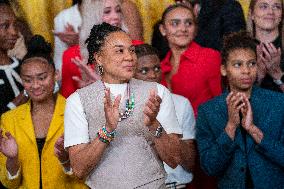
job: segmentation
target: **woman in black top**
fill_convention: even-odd
[[[259,44],[257,49],[258,63],[258,82],[261,87],[272,90],[280,92],[284,92],[284,69],[283,46],[283,25],[281,21],[283,18],[283,0],[251,0],[249,11],[247,27],[248,32],[250,32],[252,36],[256,38],[256,39]]]
[[[16,18],[14,13],[8,1],[2,0],[0,2],[0,115],[8,110],[13,108],[25,102],[26,100],[25,96],[23,95],[22,90],[21,80],[18,73],[19,71],[19,63],[16,58],[12,58],[7,55],[7,51],[13,48],[18,38],[18,31],[16,25]]]

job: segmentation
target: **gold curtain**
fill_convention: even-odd
[[[72,0],[11,0],[12,5],[13,5],[16,10],[15,13],[16,11],[17,16],[23,17],[27,22],[28,23],[33,34],[39,34],[43,36],[49,41],[53,43],[53,36],[52,32],[53,28],[53,20],[56,15],[62,10],[71,6],[72,4]]]
[[[173,1],[175,0],[132,0],[137,6],[141,15],[143,23],[144,31],[144,36],[145,42],[150,43],[153,31],[153,27],[156,22],[161,19],[162,14],[166,7],[175,2]]]
[[[244,15],[247,20],[248,12],[249,8],[250,0],[238,0],[240,3],[243,9]]]

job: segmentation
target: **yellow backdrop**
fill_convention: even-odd
[[[40,34],[44,36],[48,41],[53,42],[53,36],[51,31],[53,30],[53,19],[61,10],[71,6],[72,4],[72,0],[19,0],[13,5],[17,4],[16,11],[18,15],[24,17],[27,22],[30,26],[31,31],[32,30],[33,34]]]

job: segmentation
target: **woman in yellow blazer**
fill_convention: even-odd
[[[50,55],[51,51],[50,44],[46,43],[43,37],[34,35],[28,48],[28,53],[25,57],[21,66],[21,76],[23,85],[27,94],[30,98],[30,101],[2,115],[1,122],[0,147],[0,175],[1,183],[8,188],[19,188],[36,189],[40,188],[47,189],[58,189],[87,188],[82,181],[76,180],[72,175],[68,154],[63,147],[63,120],[65,105],[65,99],[61,95],[57,94],[58,90],[55,84],[58,78],[58,74],[55,70],[54,64]]]

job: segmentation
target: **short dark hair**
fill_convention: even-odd
[[[26,63],[27,61],[28,60],[32,58],[41,58],[45,59],[48,63],[49,64],[55,69],[55,65],[52,56],[52,48],[50,43],[46,41],[44,37],[40,35],[34,35],[29,41],[27,45],[27,53],[24,57],[22,61],[22,64]]]
[[[103,22],[102,24],[94,25],[93,28],[92,28],[89,36],[85,42],[87,44],[87,48],[89,55],[88,60],[88,64],[92,64],[94,61],[94,53],[96,53],[100,51],[102,46],[104,45],[105,40],[108,35],[114,32],[123,31],[121,28],[114,26],[111,25],[107,23]]]
[[[143,44],[135,46],[135,51],[137,58],[138,58],[149,55],[154,55],[158,57],[158,53],[156,49],[152,46],[148,44]]]
[[[222,58],[222,64],[225,66],[230,52],[237,49],[249,49],[253,51],[256,55],[256,40],[250,36],[248,32],[242,31],[238,32],[234,32],[224,37],[223,47],[221,52]]]

